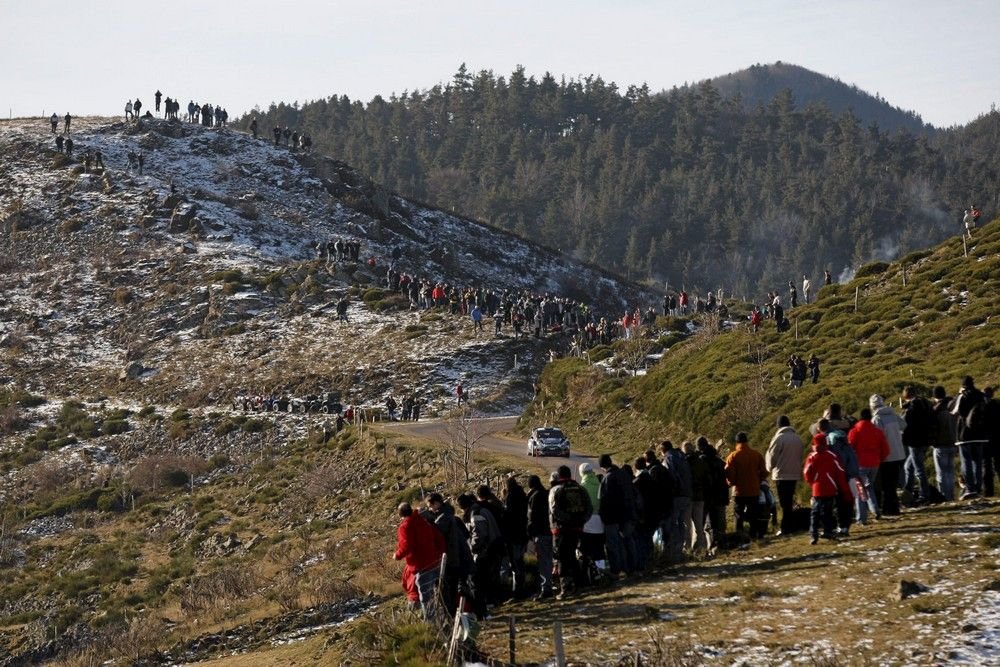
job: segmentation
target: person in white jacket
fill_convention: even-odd
[[[872,423],[884,432],[889,445],[889,455],[881,464],[879,470],[879,490],[881,498],[880,504],[883,516],[896,516],[900,515],[898,492],[901,481],[901,474],[903,463],[906,458],[906,450],[903,444],[902,433],[905,428],[905,423],[892,407],[886,404],[882,396],[874,394],[870,397],[869,404],[873,414]]]
[[[780,526],[777,535],[787,535],[794,531],[791,520],[794,504],[796,486],[802,475],[804,445],[800,437],[791,426],[787,416],[783,415],[777,419],[777,431],[771,440],[765,455],[765,465],[771,477],[776,483],[779,504],[781,508]]]

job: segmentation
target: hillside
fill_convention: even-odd
[[[861,107],[865,99],[894,119],[886,128],[861,113],[844,113],[781,94],[762,105],[744,105],[725,95],[711,81],[659,93],[640,85],[622,89],[598,76],[561,80],[550,74],[532,78],[521,67],[507,75],[486,71],[472,73],[463,66],[446,85],[360,101],[337,95],[303,104],[274,104],[258,116],[263,133],[280,124],[310,134],[317,146],[410,197],[466,213],[636,279],[699,291],[720,289],[741,296],[761,295],[805,274],[817,277],[827,268],[837,277],[873,260],[891,260],[941,241],[956,232],[964,208],[976,203],[989,218],[996,214],[998,157],[993,149],[999,112],[990,112],[971,126],[933,133],[898,131],[899,115],[877,100],[830,80],[784,66],[767,80],[779,86],[794,74],[808,91],[817,87]],[[745,76],[763,76],[772,69],[753,69]]]
[[[915,134],[933,134],[935,128],[923,122],[919,114],[892,106],[889,102],[877,95],[873,95],[853,85],[845,84],[838,79],[823,75],[803,67],[780,62],[770,64],[758,64],[743,70],[712,78],[708,81],[726,98],[738,97],[749,108],[768,104],[786,90],[790,92],[797,107],[804,108],[810,105],[824,106],[836,115],[849,111],[865,125],[875,124],[883,131],[891,133],[903,129]]]
[[[700,316],[692,322],[697,331],[680,344],[672,345],[649,373],[632,379],[609,374],[606,365],[589,366],[584,359],[565,359],[546,366],[541,382],[544,391],[526,412],[525,422],[544,415],[566,425],[577,442],[588,449],[631,453],[666,437],[679,441],[698,433],[730,443],[737,431],[749,431],[752,443],[763,449],[773,433],[776,416],[786,414],[801,432],[818,419],[827,405],[836,401],[855,416],[874,392],[896,402],[904,386],[913,385],[926,395],[940,383],[954,396],[964,375],[972,375],[981,387],[1000,383],[995,359],[1000,355],[1000,219],[978,230],[965,258],[961,239],[956,236],[932,249],[908,255],[895,263],[874,263],[861,268],[851,282],[821,288],[814,303],[786,311],[793,329],[779,334],[770,320],[755,334],[745,325],[746,304],[732,303],[732,329],[722,331]],[[789,390],[786,362],[791,353],[807,358],[815,353],[822,362],[820,382]],[[628,354],[623,342],[614,347],[591,350],[591,360]],[[685,330],[684,322],[661,321],[668,328]],[[630,447],[624,450],[621,432],[631,433]],[[585,428],[573,428],[583,420],[589,421]]]
[[[382,563],[392,539],[391,510],[400,500],[443,485],[454,464],[448,453],[385,436],[374,439],[360,422],[337,432],[334,415],[243,411],[232,404],[240,395],[302,398],[330,393],[342,404],[363,407],[368,418],[382,413],[386,397],[414,397],[431,418],[452,409],[455,383],[462,380],[475,414],[510,414],[532,397],[532,382],[552,351],[567,345],[563,336],[476,335],[469,319],[445,309],[412,310],[408,299],[380,287],[394,254],[401,273],[504,295],[548,295],[582,300],[600,314],[654,301],[656,294],[504,231],[404,199],[329,157],[291,152],[237,131],[147,119],[134,123],[75,118],[73,158],[56,151],[47,123],[31,118],[0,123],[0,389],[0,665],[33,663],[52,658],[70,660],[194,660],[218,647],[217,630],[237,628],[227,640],[244,651],[265,636],[283,636],[353,616],[396,588],[400,572]],[[317,259],[315,245],[336,238],[360,243],[358,259]],[[84,156],[100,150],[105,167],[86,169]],[[347,322],[337,322],[335,304],[348,299]],[[142,151],[144,174],[127,158]]]

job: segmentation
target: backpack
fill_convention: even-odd
[[[590,502],[587,492],[583,487],[577,484],[564,484],[561,495],[562,499],[563,513],[565,523],[577,526],[582,526],[590,517],[592,513],[589,508]]]

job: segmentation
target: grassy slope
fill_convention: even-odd
[[[816,420],[828,403],[839,402],[854,415],[867,404],[868,395],[878,392],[895,401],[907,383],[927,390],[940,383],[953,394],[964,374],[973,375],[981,387],[999,382],[996,360],[1000,355],[1000,220],[979,229],[966,259],[959,237],[924,253],[915,253],[891,264],[865,266],[851,283],[821,288],[815,303],[792,310],[787,316],[798,326],[798,341],[793,331],[778,334],[769,321],[756,335],[742,328],[712,337],[698,336],[670,350],[648,375],[626,380],[611,378],[577,358],[549,364],[542,377],[543,396],[527,410],[526,421],[547,417],[566,426],[582,450],[605,450],[633,455],[662,437],[680,439],[696,433],[730,441],[737,431],[748,430],[752,442],[764,447],[773,432],[775,416],[785,413],[800,431]],[[806,357],[815,352],[823,363],[820,383],[788,390],[785,362],[792,352]],[[855,289],[859,291],[859,311],[854,312]],[[577,425],[582,418],[591,422],[582,430]],[[904,265],[907,284],[902,286]]]

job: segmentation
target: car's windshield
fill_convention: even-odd
[[[536,432],[538,438],[547,439],[561,439],[564,437],[562,432],[558,429],[552,428],[545,429],[538,429]]]

